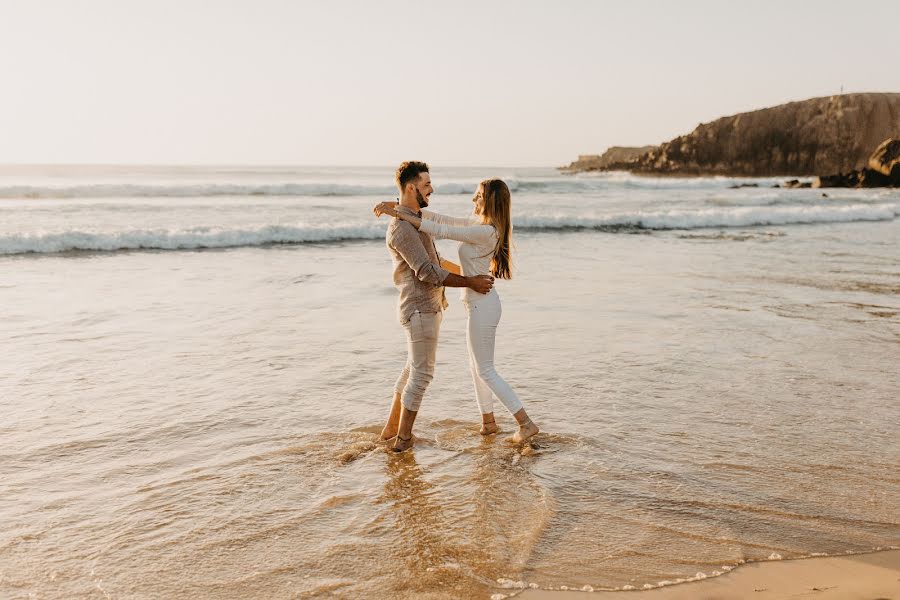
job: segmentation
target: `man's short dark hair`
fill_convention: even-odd
[[[404,161],[398,168],[395,175],[396,182],[401,192],[403,191],[407,183],[415,181],[421,173],[429,173],[429,168],[426,163],[418,161]]]

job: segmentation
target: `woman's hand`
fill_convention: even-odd
[[[372,209],[377,218],[381,216],[381,215],[386,214],[390,216],[397,217],[396,207],[397,207],[399,203],[395,201],[391,202],[382,202],[377,205]]]
[[[374,213],[378,218],[382,215],[387,215],[407,222],[413,225],[416,229],[420,228],[422,221],[418,216],[396,210],[400,202],[381,202],[372,209]]]

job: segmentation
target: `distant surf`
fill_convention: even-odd
[[[397,196],[396,187],[390,184],[378,185],[359,183],[308,182],[227,182],[158,184],[154,183],[107,183],[97,182],[62,185],[0,185],[0,199],[63,199],[86,198],[186,198],[209,197],[302,197]],[[650,178],[615,172],[608,174],[546,179],[521,179],[513,177],[504,177],[511,190],[521,192],[556,194],[597,192],[612,189],[723,189],[735,184],[736,180],[729,178]],[[452,181],[435,185],[435,192],[440,195],[473,194],[479,181]],[[768,188],[775,184],[776,180],[763,182]]]

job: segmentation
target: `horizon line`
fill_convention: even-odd
[[[181,163],[169,162],[31,162],[0,162],[0,169],[11,167],[31,168],[40,167],[150,167],[185,168],[259,167],[264,168],[296,168],[300,167],[321,168],[383,168],[396,169],[397,164],[347,164],[325,163],[279,163],[249,162],[245,163],[231,162],[187,162]],[[483,165],[463,164],[445,164],[440,168],[469,168],[476,169],[499,168],[559,168],[559,165],[543,164],[487,164]],[[436,163],[426,161],[432,169]]]

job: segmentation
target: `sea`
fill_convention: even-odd
[[[552,168],[451,168],[432,164],[432,211],[467,216],[478,181],[499,176],[511,187],[514,226],[513,279],[496,283],[503,305],[495,363],[542,431],[527,445],[513,445],[514,419],[496,402],[500,434],[483,438],[466,358],[465,311],[454,289],[442,325],[436,372],[418,415],[414,450],[396,455],[378,438],[406,352],[384,236],[388,219],[373,216],[373,205],[396,197],[392,167],[124,166],[2,166],[0,174],[0,598],[480,598],[500,600],[527,588],[595,591],[651,588],[718,576],[747,562],[872,552],[900,545],[900,190],[784,189],[784,178],[650,178],[615,172],[564,175]],[[456,243],[439,241],[440,254],[454,260]]]

